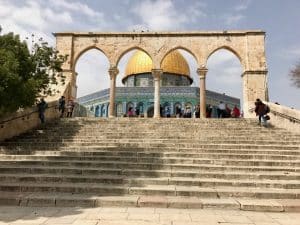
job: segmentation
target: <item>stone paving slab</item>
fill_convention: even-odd
[[[180,209],[158,208],[114,207],[83,208],[73,207],[38,207],[24,207],[0,206],[0,225],[63,225],[150,225],[300,225],[300,214],[291,212],[257,212],[237,210],[205,209]]]

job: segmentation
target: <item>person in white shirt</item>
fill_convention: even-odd
[[[225,103],[224,104],[221,100],[220,103],[218,106],[217,113],[218,111],[218,118],[223,118],[225,115],[226,108]]]

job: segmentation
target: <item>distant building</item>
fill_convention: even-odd
[[[141,116],[153,117],[154,92],[152,71],[152,60],[147,54],[142,51],[136,51],[133,56],[129,59],[122,82],[125,87],[116,87],[115,101],[116,105],[116,116],[126,116],[130,108]],[[166,116],[167,113],[174,117],[177,107],[184,111],[189,110],[194,111],[195,107],[199,104],[199,87],[191,87],[193,80],[190,76],[190,70],[188,64],[179,51],[173,51],[167,55],[162,64],[163,74],[161,78],[160,98],[161,108],[161,116]],[[78,102],[85,107],[91,113],[97,117],[108,117],[109,95],[109,88],[101,91],[78,98]],[[213,108],[213,116],[216,116],[216,108],[220,101],[222,101],[232,108],[236,105],[240,107],[240,99],[206,90],[206,105],[210,104]]]

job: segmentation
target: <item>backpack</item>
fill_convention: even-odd
[[[268,113],[270,112],[270,107],[267,105],[265,105],[265,112]]]

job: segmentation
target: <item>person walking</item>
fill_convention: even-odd
[[[66,100],[65,102],[65,98],[66,97],[62,96],[61,97],[59,100],[59,112],[61,112],[60,118],[62,118],[64,116],[65,106]]]
[[[260,126],[262,121],[264,126],[265,124],[266,126],[266,121],[264,116],[267,114],[266,106],[260,99],[256,99],[255,106],[255,112],[257,117],[258,115],[259,119],[259,123],[258,123]]]
[[[45,100],[43,99],[45,98],[41,98],[39,103],[37,105],[39,116],[39,118],[42,124],[45,123],[45,114],[44,116],[45,111],[48,106]]]

